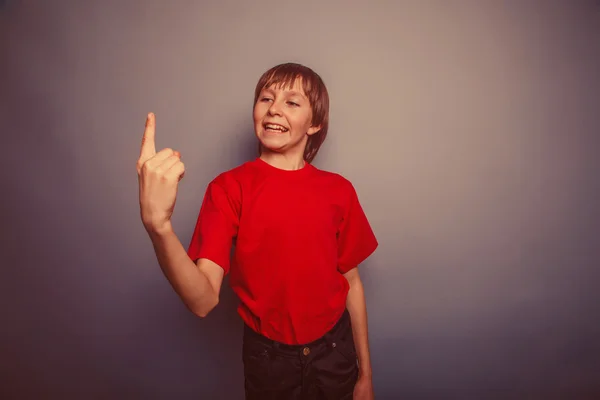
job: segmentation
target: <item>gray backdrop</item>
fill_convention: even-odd
[[[353,182],[381,244],[377,252],[361,268],[367,296],[375,391],[378,399],[597,399],[600,393],[599,237],[600,233],[598,161],[600,41],[600,7],[598,1],[400,1],[396,2],[270,1],[49,1],[17,0],[4,2],[0,12],[0,130],[2,134],[2,234],[0,398],[11,399],[242,399],[241,321],[235,312],[236,300],[227,285],[218,308],[203,321],[189,313],[162,275],[139,216],[136,164],[146,112],[157,113],[157,148],[171,147],[181,152],[188,171],[180,186],[174,217],[175,231],[187,249],[206,185],[215,175],[255,156],[251,117],[254,84],[265,70],[280,62],[297,61],[314,68],[327,83],[332,100],[330,135],[316,160],[316,166],[341,173]]]

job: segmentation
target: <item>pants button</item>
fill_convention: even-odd
[[[310,353],[310,349],[308,347],[304,347],[303,352],[304,356],[308,356]]]

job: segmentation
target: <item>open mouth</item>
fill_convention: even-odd
[[[263,125],[263,128],[264,126],[266,132],[280,133],[284,133],[288,131],[288,128],[285,127],[281,125],[268,123]]]

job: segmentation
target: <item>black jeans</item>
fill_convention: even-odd
[[[358,377],[358,362],[352,332],[350,314],[345,310],[342,316],[333,328],[322,337],[306,345],[288,345],[271,340],[245,326],[243,340],[243,356],[246,400],[322,400],[351,400],[354,387]]]

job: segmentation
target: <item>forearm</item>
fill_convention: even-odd
[[[158,232],[154,231],[149,231],[149,235],[151,239],[158,262],[166,278],[187,307],[195,314],[204,317],[215,307],[218,301],[218,297],[205,274],[200,271],[200,270],[189,257],[186,251],[180,241],[171,227]]]
[[[360,376],[370,377],[372,373],[370,355],[368,341],[368,322],[366,304],[363,285],[356,270],[356,276],[348,280],[350,285],[346,303],[351,319],[353,336],[359,362],[359,370]]]

